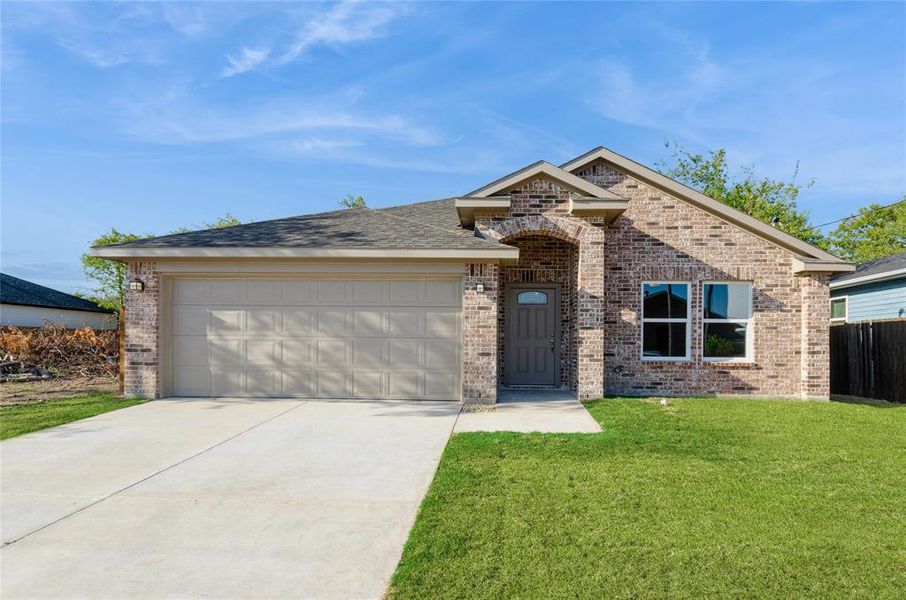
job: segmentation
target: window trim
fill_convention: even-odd
[[[831,308],[831,315],[829,319],[831,323],[844,323],[849,322],[849,304],[848,300],[850,295],[844,295],[829,298],[829,308]],[[843,299],[845,308],[844,313],[844,317],[841,318],[839,317],[836,318],[832,316],[832,306],[834,301],[838,301]]]
[[[701,282],[701,354],[703,362],[716,363],[754,363],[754,286],[752,281],[728,280],[707,280]],[[748,288],[748,319],[729,318],[725,319],[705,318],[704,314],[705,308],[705,290],[707,285],[719,285],[722,284],[745,284]],[[733,323],[746,325],[745,357],[705,357],[706,327],[707,323]]]
[[[641,282],[639,290],[640,294],[639,323],[640,357],[643,362],[692,362],[692,313],[693,285],[692,281],[674,280],[646,280]],[[687,285],[687,309],[685,318],[645,318],[644,313],[645,285]],[[644,351],[644,326],[646,322],[655,323],[686,323],[686,331],[685,355],[673,357],[645,356]]]

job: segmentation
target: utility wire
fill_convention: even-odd
[[[883,206],[879,207],[860,213],[856,213],[831,221],[811,227],[809,230],[818,229],[852,218],[869,214],[901,204],[901,203],[906,202],[906,199],[905,199]]]

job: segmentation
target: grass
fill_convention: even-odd
[[[63,424],[141,403],[142,399],[125,399],[111,393],[97,393],[61,398],[26,404],[11,405],[0,407],[0,440]]]
[[[388,594],[392,598],[539,598],[735,597],[892,598],[906,595],[906,409],[835,403],[725,399],[673,399],[669,407],[637,399],[608,399],[586,403],[590,413],[603,425],[604,433],[583,435],[471,433],[453,436],[412,530]]]

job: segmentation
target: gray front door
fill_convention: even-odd
[[[559,316],[557,286],[552,285],[509,287],[507,294],[507,328],[505,340],[506,372],[506,384],[511,385],[531,385],[554,386],[558,385],[559,344]]]

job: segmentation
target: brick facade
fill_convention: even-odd
[[[497,368],[497,320],[499,267],[493,264],[468,264],[465,269],[463,285],[462,321],[463,365],[463,402],[492,404],[496,402],[498,377]],[[485,287],[483,293],[476,290],[479,283]]]
[[[154,262],[133,262],[128,265],[127,280],[138,279],[145,283],[144,291],[126,291],[125,304],[126,337],[125,344],[125,357],[126,367],[124,379],[125,395],[129,397],[158,398],[160,394],[159,373],[160,279]]]
[[[561,365],[561,379],[582,398],[606,394],[643,395],[747,394],[751,395],[827,397],[829,392],[828,357],[828,293],[826,276],[798,276],[793,273],[793,255],[768,241],[629,176],[599,160],[575,174],[630,201],[627,211],[608,227],[598,219],[570,215],[570,192],[541,177],[512,192],[510,212],[477,216],[476,227],[480,234],[521,248],[519,264],[500,268],[502,292],[508,283],[532,281],[566,283],[574,296],[567,301],[565,286],[562,300],[570,307],[562,313],[561,356],[569,356],[569,365]],[[705,281],[745,281],[753,284],[753,360],[749,362],[714,362],[702,360],[702,294]],[[691,358],[678,363],[641,360],[641,286],[643,281],[682,281],[690,283],[691,325]],[[505,374],[505,296],[501,295],[498,329],[498,372]],[[567,278],[567,266],[575,279]]]

